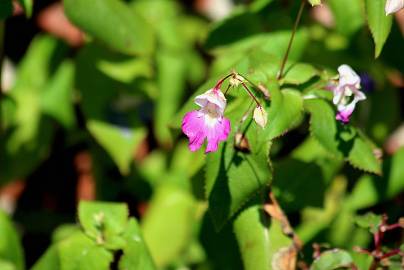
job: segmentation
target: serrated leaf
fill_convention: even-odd
[[[126,229],[122,237],[127,241],[127,243],[123,250],[123,254],[119,262],[119,270],[136,270],[140,269],[145,270],[152,270],[156,269],[156,268],[148,250],[141,234],[140,228],[137,222],[134,218],[130,218]]]
[[[311,115],[310,126],[311,135],[315,138],[329,151],[339,158],[344,158],[355,167],[372,173],[381,174],[381,166],[379,162],[376,158],[373,152],[373,146],[362,134],[353,127],[348,125],[344,125],[335,120],[335,112],[331,105],[325,101],[320,99],[312,99],[308,100],[305,100],[304,105]]]
[[[64,0],[65,11],[68,18],[76,25],[89,34],[106,44],[110,47],[120,52],[132,55],[149,54],[152,52],[154,45],[154,34],[152,29],[146,20],[124,3],[118,0],[105,0],[101,1],[83,0]]]
[[[192,225],[195,220],[196,203],[191,194],[181,188],[167,184],[159,187],[152,199],[148,209],[142,221],[141,226],[145,241],[156,264],[160,268],[172,262],[178,257],[185,248],[189,245],[192,231]]]
[[[279,221],[269,217],[269,216],[260,205],[252,205],[241,212],[235,219],[233,227],[239,247],[241,256],[243,261],[244,269],[248,270],[287,269],[290,268],[282,268],[284,262],[292,263],[293,258],[298,254],[294,251],[289,249],[293,241],[285,235],[282,230],[282,227]]]
[[[87,127],[92,135],[96,140],[108,153],[117,165],[119,169],[122,174],[128,174],[130,169],[130,164],[133,158],[135,150],[144,138],[146,135],[146,130],[142,127],[131,129],[120,127],[110,124],[96,120],[89,120],[87,123]]]
[[[24,257],[22,248],[19,237],[10,219],[5,213],[0,210],[0,260],[5,264],[10,265],[7,267],[13,267],[10,269],[17,270],[22,270],[25,268],[24,263]]]
[[[249,101],[241,98],[239,104],[233,103],[234,108],[227,115],[230,119],[232,123],[232,131],[227,141],[221,144],[217,152],[211,153],[207,156],[206,167],[206,196],[209,201],[209,211],[213,219],[213,223],[218,230],[255,194],[264,187],[270,184],[272,177],[272,171],[269,162],[269,151],[271,142],[267,140],[264,135],[265,130],[253,123],[251,119],[239,127],[237,124],[248,107]],[[235,134],[238,128],[244,132],[251,148],[249,154],[235,149],[234,141]]]
[[[319,258],[316,259],[313,263],[310,268],[310,270],[333,270],[338,269],[342,267],[349,267],[353,262],[353,260],[351,256],[347,251],[337,249],[333,249],[335,250],[326,251],[321,254]]]
[[[389,158],[384,161],[383,176],[381,177],[366,175],[362,177],[358,180],[346,202],[346,205],[353,210],[357,210],[368,207],[392,198],[404,190],[404,180],[404,167],[400,164],[404,164],[404,147],[395,153],[393,157]]]
[[[85,233],[93,239],[97,244],[106,246],[113,249],[121,248],[125,244],[122,236],[127,225],[129,211],[126,204],[118,203],[95,202],[83,201],[79,203],[78,211],[78,215],[80,223],[83,228]]]
[[[264,131],[264,135],[266,139],[271,140],[286,133],[289,130],[295,127],[301,121],[303,114],[303,100],[299,92],[292,89],[285,89],[280,91],[277,85],[271,84],[269,88],[271,103],[268,110],[268,123],[266,128]]]
[[[380,54],[387,39],[391,29],[392,23],[392,16],[386,16],[384,7],[385,7],[385,0],[366,0],[366,11],[368,23],[373,39],[375,43],[375,58],[377,58]]]

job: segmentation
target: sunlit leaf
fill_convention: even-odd
[[[87,123],[87,127],[92,135],[96,140],[108,153],[117,165],[119,169],[122,174],[128,174],[130,169],[130,164],[133,158],[136,149],[141,142],[144,138],[146,134],[146,130],[142,127],[132,129],[120,127],[103,122],[95,120],[89,120]]]
[[[338,269],[342,267],[349,267],[353,262],[351,255],[346,251],[337,249],[333,250],[332,250],[324,252],[314,261],[310,269],[311,270],[333,270]]]
[[[119,270],[136,270],[138,269],[151,270],[157,269],[156,268],[143,239],[141,233],[140,228],[137,222],[134,218],[130,218],[126,229],[123,236],[127,242],[126,246],[123,250],[123,254],[119,262]]]
[[[283,232],[280,222],[269,217],[269,215],[265,212],[261,206],[255,205],[243,210],[236,218],[234,222],[234,230],[239,246],[240,251],[243,261],[244,269],[249,270],[283,269],[290,269],[285,267],[284,263],[292,263],[293,258],[296,256],[296,252],[288,249],[292,243],[291,239],[286,236]],[[271,265],[271,269],[267,267]]]
[[[98,202],[91,202],[83,201],[79,203],[78,214],[80,223],[83,228],[85,233],[93,239],[98,245],[105,245],[111,248],[120,248],[124,245],[123,234],[127,225],[129,211],[126,204]]]
[[[366,9],[368,24],[374,40],[375,44],[375,57],[377,58],[380,54],[387,39],[391,29],[392,23],[392,16],[386,16],[384,7],[385,7],[385,0],[366,0]]]
[[[380,162],[375,158],[373,145],[358,131],[353,127],[349,125],[343,125],[339,122],[335,120],[335,112],[329,103],[323,100],[317,99],[312,99],[308,100],[305,100],[305,108],[311,113],[310,128],[311,134],[329,151],[339,158],[344,158],[355,167],[372,173],[381,174],[381,167]]]
[[[142,221],[141,226],[145,241],[149,248],[152,256],[158,267],[162,267],[168,264],[177,258],[189,243],[192,231],[192,225],[195,219],[196,203],[191,194],[184,190],[173,185],[161,185],[157,190],[151,201],[150,205]]]

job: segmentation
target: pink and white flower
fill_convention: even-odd
[[[387,0],[385,7],[386,16],[387,15],[388,15],[396,12],[404,8],[404,0]]]
[[[339,75],[339,79],[338,83],[331,83],[328,88],[333,91],[334,96],[333,98],[333,102],[337,107],[338,112],[336,116],[336,119],[344,123],[348,123],[358,101],[367,99],[364,93],[360,91],[360,78],[350,66],[346,65],[341,65],[338,69]]]
[[[197,150],[202,146],[206,137],[207,143],[205,153],[217,151],[219,142],[224,141],[227,139],[231,129],[230,126],[230,121],[224,117],[224,112],[226,105],[226,99],[219,87],[215,87],[196,97],[194,101],[202,109],[189,112],[184,116],[182,124],[182,130],[189,139],[189,148],[192,152]]]

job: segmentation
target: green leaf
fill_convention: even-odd
[[[355,167],[365,171],[380,174],[381,172],[381,166],[379,162],[376,158],[373,152],[373,145],[358,131],[353,127],[348,125],[344,125],[335,120],[335,112],[331,105],[325,101],[320,99],[309,99],[304,102],[305,107],[311,115],[310,126],[311,135],[319,141],[326,149],[339,158],[344,158]]]
[[[271,143],[264,137],[265,131],[250,120],[239,127],[237,124],[248,107],[249,101],[243,98],[238,98],[239,104],[234,101],[232,112],[229,105],[227,116],[231,119],[232,124],[232,131],[227,141],[221,144],[217,152],[208,154],[206,164],[206,196],[209,201],[209,211],[213,219],[213,222],[217,230],[221,229],[227,220],[231,217],[255,194],[266,186],[270,184],[272,177],[272,171],[269,162],[269,151]],[[234,144],[235,132],[238,128],[245,132],[245,136],[250,146],[250,152],[246,153],[236,149]]]
[[[283,79],[283,84],[294,84],[298,85],[301,84],[308,82],[310,79],[319,74],[319,73],[312,65],[303,63],[298,63],[296,64],[290,64],[286,65],[286,69],[285,70],[286,72]]]
[[[16,107],[6,112],[13,114],[8,116],[8,122],[9,128],[6,133],[3,133],[0,142],[1,153],[0,158],[0,176],[2,183],[17,178],[24,177],[44,159],[49,154],[50,143],[53,136],[53,128],[50,121],[42,117],[41,104],[41,97],[51,72],[51,66],[57,64],[64,47],[61,47],[57,40],[47,36],[38,36],[32,41],[28,50],[20,64],[16,75],[18,79],[15,84],[8,93],[9,102]]]
[[[366,11],[368,22],[369,27],[372,34],[375,45],[375,57],[377,58],[380,54],[387,39],[391,29],[392,23],[392,16],[386,16],[385,11],[385,0],[366,0]]]
[[[362,6],[362,0],[328,0],[327,3],[330,7],[333,13],[336,23],[336,27],[338,32],[345,35],[350,36],[352,35],[364,25],[365,21],[364,14]]]
[[[50,247],[32,268],[32,270],[91,270],[95,269],[100,270],[109,270],[114,257],[109,251],[98,245],[84,234],[80,233],[72,236]]]
[[[65,239],[76,233],[77,233],[81,232],[80,226],[79,226],[76,224],[62,224],[55,229],[52,234],[52,243],[56,243]]]
[[[304,243],[311,241],[315,236],[326,229],[330,227],[330,225],[335,218],[335,216],[339,213],[342,206],[342,200],[345,194],[346,186],[346,180],[342,177],[336,177],[324,195],[324,208],[315,208],[309,207],[303,210],[302,215],[302,222],[296,230],[297,234]]]
[[[152,199],[148,209],[142,221],[141,226],[145,241],[156,264],[160,268],[174,261],[190,243],[190,239],[192,234],[192,226],[196,217],[196,203],[191,194],[184,190],[173,185],[166,184],[159,187]]]
[[[75,115],[73,105],[73,97],[72,93],[74,81],[74,67],[72,62],[66,61],[58,68],[53,78],[49,82],[44,90],[41,100],[42,111],[47,114],[53,117],[57,120],[66,128],[70,128],[74,125],[75,121]]]
[[[392,198],[404,190],[404,182],[401,180],[404,179],[404,167],[400,164],[404,164],[404,147],[395,153],[393,157],[384,160],[383,177],[372,176],[368,175],[362,177],[358,180],[346,202],[346,205],[353,210],[357,210],[368,207]]]
[[[219,232],[215,230],[212,220],[206,212],[203,218],[200,230],[200,235],[199,235],[201,243],[202,244],[206,254],[206,258],[209,262],[213,269],[234,270],[242,270],[243,268],[242,261],[237,243],[234,232],[233,225],[232,223],[229,223],[221,230]]]
[[[164,145],[172,145],[172,140],[169,128],[169,124],[178,108],[185,88],[185,79],[187,67],[185,59],[178,54],[171,53],[168,51],[162,51],[157,54],[157,64],[158,68],[157,77],[158,75],[157,81],[158,87],[160,91],[159,96],[156,102],[155,113],[155,134],[158,140]]]
[[[139,226],[137,222],[134,218],[130,218],[126,229],[123,236],[127,243],[123,250],[123,254],[119,262],[119,270],[136,270],[140,269],[145,270],[152,270],[156,269],[153,261],[142,237]]]
[[[152,52],[154,45],[154,35],[151,27],[144,18],[131,9],[124,3],[118,0],[105,0],[101,1],[83,0],[64,0],[64,5],[66,14],[71,21],[83,30],[117,51],[131,55],[148,54]]]
[[[269,217],[267,213],[258,205],[253,205],[244,210],[235,218],[234,225],[234,231],[239,247],[245,270],[256,270],[279,269],[285,269],[280,267],[281,261],[291,262],[292,258],[296,255],[296,251],[290,249],[292,242],[282,231],[282,227],[279,221]],[[292,255],[291,258],[287,255]],[[294,256],[290,252],[294,253]]]
[[[309,0],[309,3],[313,6],[321,5],[321,0]]]
[[[24,262],[24,256],[22,247],[20,241],[19,237],[10,219],[5,213],[0,210],[0,260],[5,264],[7,263],[11,269],[16,270],[21,270],[25,269]]]
[[[321,254],[320,257],[315,260],[310,268],[310,270],[331,270],[338,269],[342,267],[349,267],[353,262],[351,255],[346,251],[337,249],[333,249],[335,250],[326,251]]]
[[[285,89],[280,91],[277,85],[271,84],[269,87],[269,92],[271,96],[271,103],[268,110],[268,124],[264,131],[266,139],[271,140],[284,134],[291,129],[295,127],[299,124],[302,119],[303,115],[303,100],[299,92],[292,89]]]
[[[96,140],[108,153],[117,165],[119,169],[122,174],[128,174],[130,170],[130,164],[133,158],[136,149],[139,145],[146,135],[146,130],[142,127],[132,129],[124,128],[120,127],[96,120],[89,120],[87,123],[87,127],[91,134]]]
[[[372,233],[376,233],[378,230],[378,229],[382,222],[382,217],[373,213],[370,212],[366,214],[365,215],[356,217],[356,219],[355,221],[357,225],[363,228],[370,229],[368,230]]]
[[[124,241],[122,235],[124,232],[127,225],[129,211],[128,209],[127,204],[83,201],[79,203],[78,214],[79,220],[86,234],[96,241],[97,244],[104,245],[104,244],[108,247],[114,249],[120,248],[124,245]]]
[[[32,16],[33,6],[33,0],[18,0],[22,6],[25,12],[27,17],[31,17]]]
[[[0,21],[1,21],[12,15],[13,11],[13,7],[12,2],[11,0],[4,0],[0,2]],[[3,36],[2,30],[0,30],[0,36]],[[0,29],[1,28],[4,26],[2,25],[0,25]],[[0,24],[2,24],[2,22],[0,22]]]
[[[0,269],[5,270],[16,270],[15,266],[13,266],[15,265],[11,263],[0,258]]]

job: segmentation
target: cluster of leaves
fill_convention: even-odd
[[[94,159],[98,198],[112,201],[120,191],[126,190],[140,201],[150,201],[147,210],[138,225],[135,219],[129,218],[126,206],[102,203],[81,203],[78,216],[81,227],[62,227],[55,231],[53,244],[32,269],[108,269],[113,262],[121,269],[148,269],[178,267],[193,265],[199,269],[291,269],[286,262],[296,262],[300,246],[294,235],[298,235],[304,244],[303,253],[310,254],[310,243],[318,240],[345,249],[326,251],[313,262],[311,269],[335,269],[355,264],[361,269],[368,269],[372,257],[352,251],[352,246],[369,246],[371,234],[353,223],[360,211],[390,200],[404,190],[404,148],[380,161],[378,145],[384,142],[400,120],[398,92],[387,81],[383,69],[403,69],[402,55],[396,56],[393,49],[403,44],[398,29],[384,13],[384,0],[363,0],[327,0],[335,20],[335,28],[327,29],[305,16],[296,34],[282,79],[278,79],[279,68],[287,48],[299,1],[285,9],[279,1],[257,0],[237,8],[233,14],[210,27],[205,20],[185,13],[178,2],[166,0],[140,0],[123,2],[119,0],[64,0],[65,12],[69,19],[89,36],[89,41],[69,60],[67,46],[49,36],[36,36],[18,68],[16,84],[1,102],[3,132],[0,144],[0,183],[26,177],[48,156],[56,131],[62,127],[71,145],[86,142]],[[232,70],[236,70],[255,85],[254,90],[268,113],[268,123],[265,129],[253,124],[251,117],[240,121],[251,108],[251,101],[240,86],[229,91],[226,116],[232,122],[232,132],[217,152],[206,155],[189,152],[184,141],[178,135],[184,113],[196,109],[192,98],[210,88]],[[368,93],[368,100],[361,105],[351,124],[344,125],[335,120],[336,109],[332,103],[332,93],[323,90],[342,61],[371,74],[376,84],[376,91]],[[11,269],[24,270],[21,249],[9,221],[2,216],[8,236],[5,243],[16,248],[3,251],[0,244],[0,262]],[[266,208],[270,191],[275,195],[284,213],[298,215],[294,233],[285,229],[285,220]],[[158,145],[141,161],[133,162],[135,153],[150,136]],[[123,185],[118,187],[109,178],[108,169],[117,166]],[[196,48],[200,45],[213,59],[207,73],[207,63]],[[391,207],[390,215],[397,216],[397,207]],[[76,110],[80,115],[84,123],[78,123]],[[381,54],[384,44],[391,50]],[[26,11],[33,9],[26,0]],[[245,146],[240,147],[239,133]],[[367,21],[371,33],[364,27]],[[392,28],[391,38],[385,43]],[[192,94],[186,91],[197,88]],[[371,35],[376,45],[374,51]],[[314,5],[320,1],[309,1]]]
[[[80,226],[72,225],[67,225],[59,227],[53,234],[52,239],[52,244],[42,257],[31,269],[37,270],[80,269],[108,269],[113,262],[117,264],[119,269],[155,269],[154,263],[144,242],[138,223],[135,218],[128,218],[128,209],[125,204],[113,203],[89,202],[83,202],[79,204],[78,215]],[[6,215],[2,213],[0,217],[0,221],[1,235],[4,240],[4,248],[0,250],[2,256],[1,269],[19,270],[24,269],[24,263],[22,251],[16,232],[12,226]],[[121,256],[117,257],[118,252]]]

